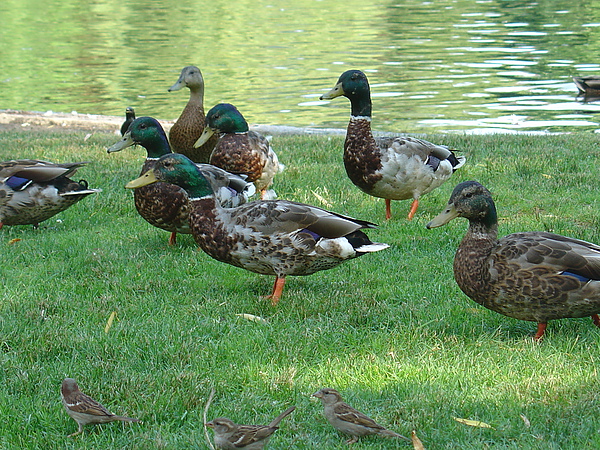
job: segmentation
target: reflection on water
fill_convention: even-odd
[[[373,90],[374,128],[381,131],[438,132],[449,130],[563,131],[596,129],[600,102],[577,101],[572,75],[600,74],[597,58],[600,44],[600,18],[594,18],[597,2],[556,0],[522,1],[518,0],[390,1],[377,4],[356,0],[270,0],[207,1],[191,0],[2,0],[0,14],[4,18],[0,33],[1,82],[0,109],[13,109],[122,115],[126,106],[133,106],[139,115],[150,115],[163,119],[176,119],[187,100],[187,92],[166,93],[184,65],[199,65],[206,81],[205,103],[208,108],[221,101],[235,103],[251,123],[322,127],[345,127],[350,110],[348,101],[319,102],[318,97],[333,86],[341,72],[354,67],[367,72]]]

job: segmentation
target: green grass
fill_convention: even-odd
[[[118,138],[98,132],[86,141],[83,133],[0,132],[0,159],[41,158],[57,162],[91,160],[76,176],[103,190],[35,228],[28,226],[4,227],[0,232],[0,368],[0,448],[178,449],[206,448],[201,416],[212,386],[217,390],[208,417],[226,416],[240,423],[267,423],[290,404],[298,407],[272,439],[270,448],[345,448],[345,438],[325,423],[321,405],[309,397],[321,387],[337,387],[349,403],[405,436],[414,428],[427,449],[531,448],[536,449],[599,448],[600,440],[598,361],[600,332],[588,319],[552,321],[542,344],[533,344],[534,323],[514,320],[486,310],[465,297],[452,279],[452,258],[467,225],[459,219],[440,229],[426,230],[424,225],[443,208],[453,187],[457,182],[474,178],[488,187],[497,199],[501,235],[524,230],[549,230],[599,243],[600,151],[596,135],[526,136],[426,136],[431,140],[461,149],[469,161],[452,181],[424,197],[414,221],[405,220],[410,202],[393,202],[393,220],[385,223],[383,200],[371,198],[353,186],[344,173],[341,157],[343,137],[274,137],[273,144],[287,170],[275,180],[278,196],[319,206],[381,224],[369,233],[372,240],[389,243],[391,248],[308,277],[289,277],[280,305],[274,308],[259,296],[270,293],[273,279],[214,261],[197,249],[191,236],[180,236],[177,247],[167,247],[168,233],[150,226],[138,216],[124,184],[138,175],[144,153],[138,148],[107,156],[105,148]],[[65,438],[77,428],[60,404],[59,385],[66,375],[78,379],[83,391],[104,403],[111,411],[143,419],[143,424],[88,426],[83,436]],[[403,442],[370,436],[354,446],[365,449],[408,448]],[[454,421],[454,417],[484,421],[494,429],[469,427]],[[243,320],[236,313],[254,314],[269,320],[266,325]],[[118,317],[107,334],[103,330],[113,310]]]

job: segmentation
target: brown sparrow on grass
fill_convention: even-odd
[[[353,437],[347,441],[347,444],[352,444],[358,441],[358,437],[375,434],[384,436],[401,438],[410,442],[411,440],[406,437],[385,428],[377,423],[372,419],[345,403],[337,390],[329,388],[324,388],[311,395],[322,400],[324,407],[324,415],[332,426],[337,430]]]
[[[295,410],[295,405],[286,410],[277,417],[267,426],[255,425],[239,425],[227,418],[218,418],[206,423],[206,426],[214,429],[214,442],[217,448],[222,449],[234,449],[257,450],[263,449],[268,442],[272,434],[276,431],[281,420]]]
[[[139,419],[132,418],[114,415],[110,412],[102,405],[87,395],[80,391],[76,381],[71,378],[67,378],[62,382],[61,391],[61,397],[67,413],[78,425],[78,431],[68,436],[69,437],[75,436],[83,432],[83,426],[90,423],[105,423],[115,421],[139,422]]]

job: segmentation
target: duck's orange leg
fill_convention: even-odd
[[[267,192],[267,188],[265,188],[260,191],[261,199],[261,200],[265,200],[265,199]]]
[[[540,341],[543,337],[546,330],[547,324],[548,323],[544,323],[540,322],[542,323],[538,323],[537,331],[533,338],[534,341],[536,342]]]
[[[412,203],[408,216],[408,220],[412,220],[414,216],[415,215],[419,205],[419,201],[418,198],[415,198]]]
[[[169,246],[172,246],[176,244],[176,232],[172,232],[169,239]]]
[[[597,325],[595,326],[600,327],[600,318],[598,314],[593,314],[591,317],[593,321],[594,325]]]
[[[278,303],[282,294],[285,283],[285,278],[283,277],[276,277],[276,279],[273,288],[272,294],[266,297],[266,298],[271,300],[271,302],[272,306],[276,306]]]
[[[391,200],[389,199],[385,199],[385,205],[386,209],[385,214],[386,220],[390,220],[391,218]]]

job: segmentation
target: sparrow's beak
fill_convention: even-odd
[[[214,428],[214,424],[211,420],[210,422],[208,422],[204,425],[209,428]]]

